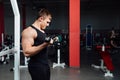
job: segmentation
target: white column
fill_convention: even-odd
[[[20,62],[20,15],[17,2],[16,0],[10,0],[12,7],[14,15],[14,43],[15,47],[14,45],[16,52],[14,55],[15,56],[14,59],[14,80],[20,80],[20,68],[19,70]]]

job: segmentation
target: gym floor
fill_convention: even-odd
[[[104,77],[104,72],[100,70],[96,69],[90,66],[94,63],[97,64],[101,63],[99,61],[99,56],[95,53],[96,52],[91,50],[89,51],[84,48],[81,48],[81,64],[80,68],[71,68],[66,66],[64,69],[60,67],[56,67],[53,69],[51,64],[51,80],[120,80],[120,63],[119,65],[120,60],[120,58],[119,60],[120,55],[119,53],[115,54],[112,55],[114,56],[112,56],[115,69],[112,73],[113,73],[114,77]],[[0,80],[14,80],[14,71],[11,71],[9,70],[13,68],[13,60],[10,60],[8,64],[1,64],[0,62]],[[29,72],[28,74],[27,68],[25,69],[21,69],[20,72],[21,75],[20,76],[21,80],[31,80],[30,77]]]

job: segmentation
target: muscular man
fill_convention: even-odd
[[[28,65],[28,69],[31,76],[32,80],[50,80],[50,69],[48,63],[47,48],[47,46],[53,43],[53,40],[52,39],[48,39],[48,37],[46,40],[46,35],[44,30],[45,30],[47,26],[49,26],[52,16],[51,18],[51,13],[46,9],[41,9],[38,13],[37,19],[33,22],[33,24],[29,26],[25,29],[23,30],[22,35],[22,44],[23,52],[26,57],[30,57],[30,59]]]

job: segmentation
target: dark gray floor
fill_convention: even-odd
[[[109,77],[104,77],[104,72],[100,70],[96,69],[92,67],[91,66],[92,63],[98,64],[100,63],[99,60],[99,55],[95,54],[97,53],[93,51],[87,51],[87,50],[83,48],[83,50],[81,47],[81,63],[80,61],[81,65],[80,68],[73,68],[67,67],[64,69],[60,67],[57,67],[53,69],[52,67],[51,70],[51,80],[120,80],[120,67],[119,63],[120,59],[119,58],[119,54],[117,54],[113,55],[113,61],[115,68],[115,70],[113,72],[114,77],[113,78]],[[0,80],[14,80],[14,71],[10,71],[10,70],[13,66],[13,62],[12,60],[7,64],[0,64]],[[20,75],[21,80],[31,80],[30,77],[29,73],[28,73],[27,69],[21,69],[20,71],[21,75],[21,77]]]
[[[65,67],[64,69],[61,67],[56,67],[53,69],[51,65],[51,80],[80,80],[80,69],[78,68],[71,68]],[[10,63],[8,64],[0,64],[0,80],[14,80],[14,71],[10,71],[10,69],[14,66],[10,64]],[[20,78],[22,78],[19,80],[31,80],[30,76],[28,72],[27,68],[22,69],[20,71],[20,76],[21,74]]]

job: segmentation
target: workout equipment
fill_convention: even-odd
[[[2,32],[1,36],[2,34],[2,46],[4,46],[4,34]]]
[[[0,52],[0,57],[3,64],[9,63],[8,62],[7,60],[9,59],[10,54],[14,53],[14,48],[9,49],[11,48],[8,47],[6,45]]]
[[[24,65],[20,65],[20,69],[24,68],[28,68],[28,62],[29,58],[25,57],[24,58]],[[23,50],[20,50],[20,52],[23,52]]]
[[[6,46],[5,48],[0,51],[0,56],[3,56],[8,54],[13,53],[15,52],[13,47],[11,50],[10,48]]]
[[[24,65],[20,65],[19,68],[20,69],[28,68],[28,60],[31,58],[24,57]],[[15,71],[15,68],[14,67],[9,70],[11,71]],[[23,50],[20,50],[20,52],[23,52]]]
[[[4,40],[4,34],[2,32],[1,36],[2,34],[2,46],[1,44],[2,48],[1,46],[0,57],[0,61],[4,64],[8,63],[8,59],[10,59],[10,55],[14,55],[10,53],[14,53],[13,49],[14,51],[12,43],[11,45],[11,49],[9,45],[11,44],[7,45],[3,44],[5,43]]]
[[[90,65],[95,68],[103,70],[105,72],[104,76],[107,77],[105,76],[113,77],[113,74],[110,72],[114,70],[114,65],[113,67],[112,61],[110,57],[109,53],[107,49],[110,49],[112,47],[103,45],[101,46],[96,46],[96,48],[99,52],[99,53],[101,56],[102,57],[100,66],[94,64]],[[104,67],[104,65],[105,65],[105,66]]]
[[[49,42],[53,41],[53,43],[57,42],[61,42],[62,40],[62,39],[61,35],[57,36],[53,36],[55,35],[51,36],[47,36],[45,39],[45,42]]]
[[[93,43],[92,34],[92,29],[91,25],[87,25],[86,30],[86,49],[91,49],[92,47],[92,41]]]
[[[14,42],[15,40],[14,44],[14,48],[12,48],[12,49],[14,53],[14,80],[20,80],[20,71],[19,67],[20,63],[20,15],[17,2],[16,0],[10,0],[12,7],[14,15]],[[12,52],[10,50],[8,52]],[[3,53],[0,54],[3,55]],[[8,54],[9,54],[10,53],[8,53]]]
[[[65,67],[65,63],[60,63],[60,43],[58,41],[57,45],[58,49],[57,47],[57,63],[53,63],[53,68],[60,66],[59,67],[65,68],[64,65]]]
[[[3,49],[3,46],[5,46],[4,43],[4,37],[3,32],[1,35],[2,39],[1,37],[2,41],[1,48],[2,49],[0,53],[1,57],[0,55],[0,60],[3,64],[5,62],[6,63],[5,57],[6,56],[2,55],[2,51],[3,51],[7,48]]]
[[[15,0],[10,0],[12,7],[14,15],[14,45],[15,47],[14,48],[16,52],[15,51],[14,58],[14,70],[15,68],[14,73],[14,80],[20,80],[20,68],[19,70],[20,62],[20,13],[18,7],[17,1]]]

